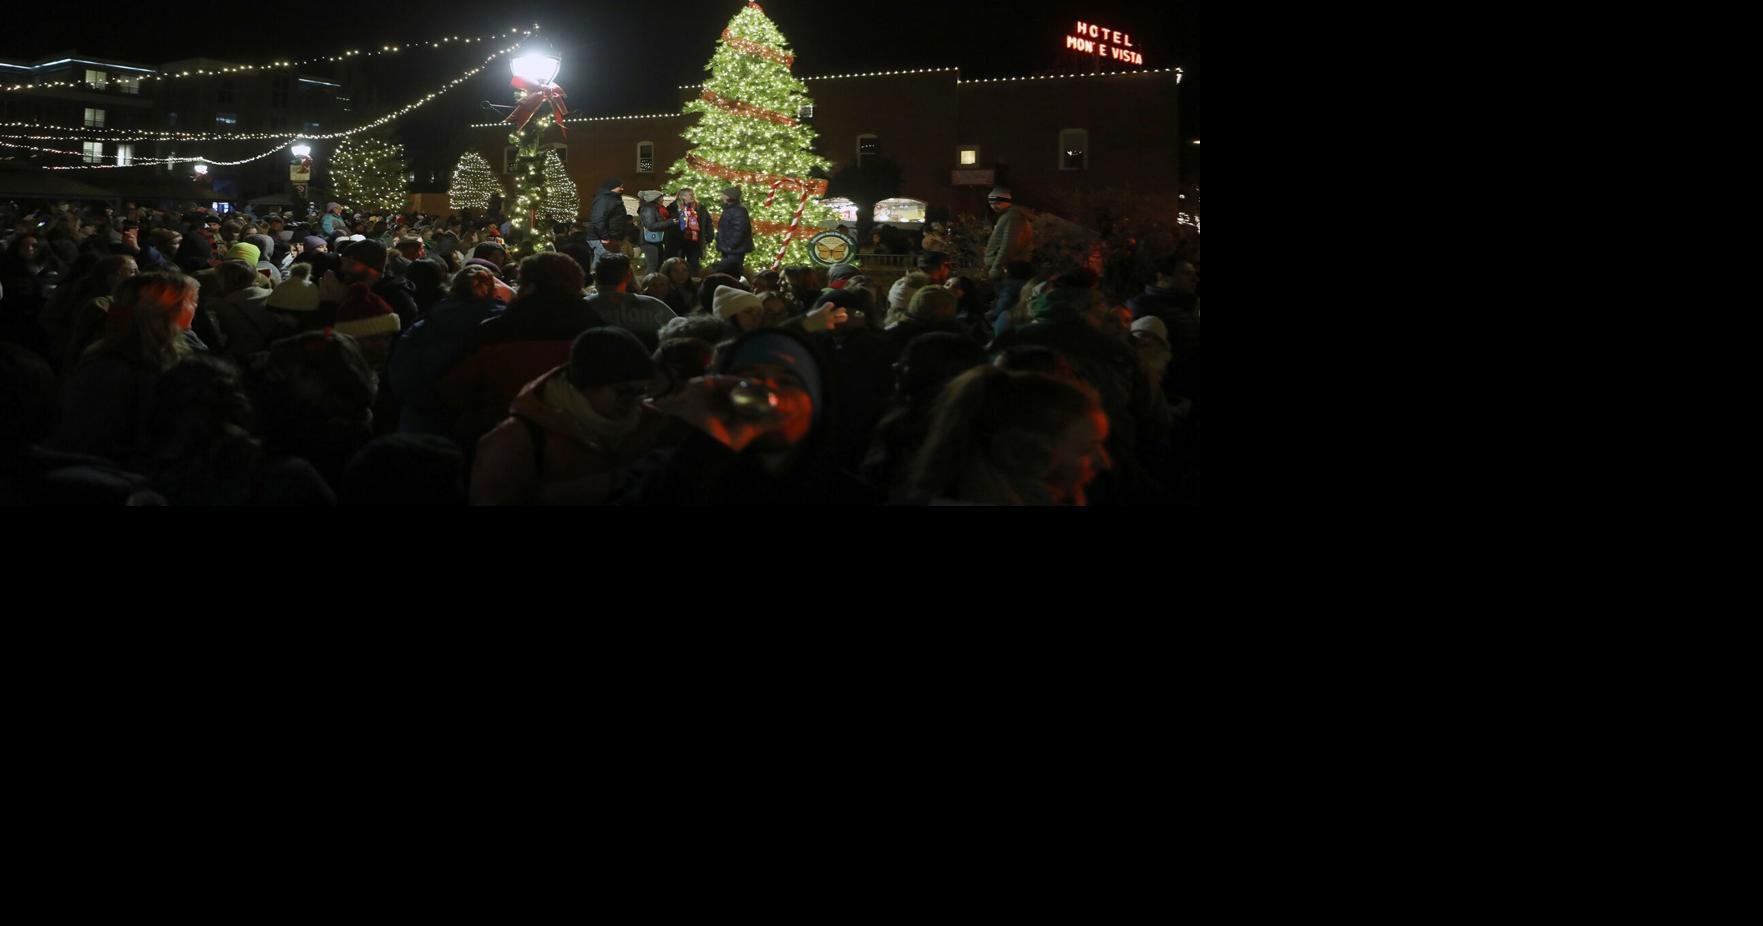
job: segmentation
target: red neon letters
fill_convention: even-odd
[[[1078,21],[1073,34],[1066,37],[1066,49],[1096,55],[1129,64],[1144,65],[1144,56],[1139,52],[1134,50],[1130,35],[1094,24]]]

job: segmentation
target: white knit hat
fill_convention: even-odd
[[[763,301],[755,294],[733,287],[722,285],[716,289],[713,299],[713,310],[717,316],[725,320],[747,309],[763,310]]]
[[[300,312],[316,311],[320,305],[318,287],[310,282],[311,264],[302,262],[291,265],[287,279],[275,287],[266,304],[269,308]]]

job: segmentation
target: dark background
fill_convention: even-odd
[[[721,31],[744,4],[741,0],[597,3],[557,0],[493,4],[226,4],[208,7],[60,2],[34,3],[28,21],[16,17],[0,37],[0,56],[23,61],[72,50],[153,65],[196,56],[248,63],[314,56],[454,35],[475,36],[541,23],[540,40],[564,60],[558,81],[567,92],[572,115],[618,115],[679,111],[678,85],[700,83]],[[1184,0],[1157,7],[1111,0],[1029,0],[995,5],[908,0],[830,4],[822,0],[761,0],[798,57],[793,70],[799,76],[931,67],[961,67],[964,79],[1071,72],[1074,62],[1062,56],[1063,39],[1079,19],[1127,32],[1146,55],[1146,68],[1183,67],[1180,121],[1184,138],[1200,138],[1199,0]],[[463,125],[490,120],[480,101],[510,102],[507,59],[498,59],[480,76],[394,124],[422,184],[448,169],[464,143]],[[374,60],[370,66],[377,97],[356,100],[358,123],[426,94],[478,62],[496,46],[489,43],[445,50],[414,50]],[[1103,70],[1129,69],[1107,61]]]

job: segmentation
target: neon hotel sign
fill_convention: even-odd
[[[1067,35],[1064,48],[1082,53],[1091,54],[1134,65],[1144,65],[1143,55],[1135,50],[1129,35],[1094,24],[1078,21],[1073,34]]]

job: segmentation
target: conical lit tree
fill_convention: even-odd
[[[466,151],[458,162],[452,176],[449,192],[450,205],[456,210],[483,210],[488,208],[492,196],[500,194],[502,190],[487,160],[476,151]]]
[[[581,207],[577,187],[569,176],[561,159],[555,150],[550,150],[546,159],[546,197],[543,213],[551,221],[573,221],[578,217]]]
[[[752,219],[755,250],[749,259],[761,269],[781,263],[807,264],[807,241],[833,213],[817,199],[826,193],[826,181],[812,179],[812,173],[830,170],[830,162],[812,153],[816,133],[798,120],[798,114],[812,103],[805,85],[790,74],[794,59],[781,32],[756,3],[748,3],[725,29],[707,69],[709,74],[699,99],[686,103],[683,113],[702,117],[683,133],[692,150],[669,169],[669,189],[691,186],[706,205],[716,210],[721,190],[738,185]]]
[[[403,147],[386,135],[372,134],[349,135],[335,150],[329,162],[334,189],[338,201],[360,210],[386,212],[404,209],[408,202],[407,162]]]

